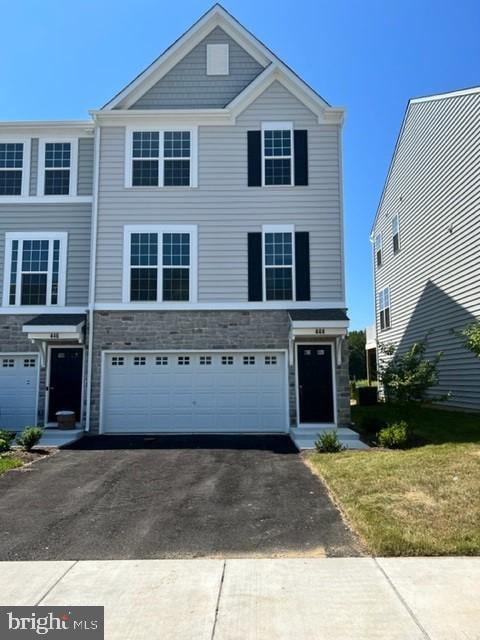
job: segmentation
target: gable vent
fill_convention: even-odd
[[[206,57],[207,75],[229,75],[229,44],[207,44],[207,55]]]

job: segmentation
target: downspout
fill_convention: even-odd
[[[91,232],[90,255],[89,301],[88,310],[88,350],[87,373],[87,391],[85,431],[90,432],[91,408],[91,399],[93,359],[94,310],[95,298],[96,270],[97,225],[98,215],[99,166],[100,154],[100,128],[95,119],[94,158],[94,170],[93,191]]]

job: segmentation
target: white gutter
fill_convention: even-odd
[[[91,232],[90,255],[89,301],[88,312],[87,379],[87,388],[86,411],[85,431],[90,432],[91,404],[92,371],[93,365],[93,327],[96,277],[96,256],[97,234],[98,208],[99,174],[100,162],[100,150],[101,130],[96,122],[95,130],[94,155],[94,169],[93,192]]]

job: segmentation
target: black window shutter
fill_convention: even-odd
[[[248,301],[262,301],[262,233],[248,233]]]
[[[248,151],[248,186],[250,187],[261,186],[261,131],[247,131]]]
[[[310,269],[309,246],[309,232],[295,232],[295,264],[296,286],[296,301],[310,301]]]
[[[304,186],[308,185],[308,134],[307,130],[294,130],[294,182],[296,186]]]

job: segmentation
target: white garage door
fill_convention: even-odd
[[[34,354],[20,355],[0,354],[0,428],[16,430],[36,424],[36,407],[38,383],[38,356]]]
[[[285,355],[279,352],[191,352],[171,353],[109,353],[105,355],[103,384],[102,425],[103,432],[137,432],[141,433],[168,432],[279,432],[287,430],[287,415]]]

